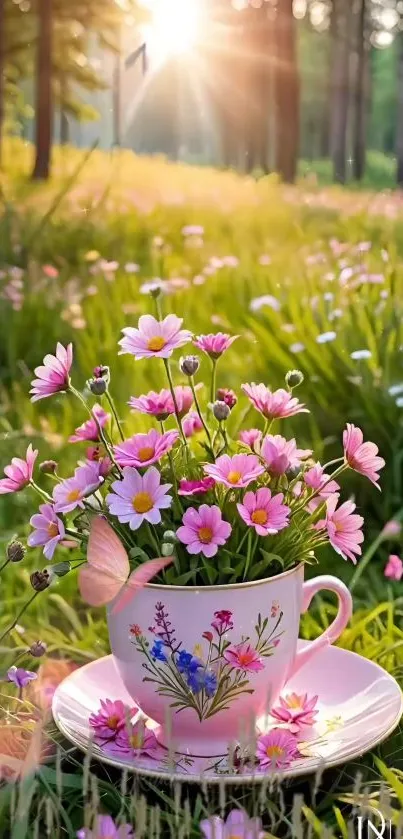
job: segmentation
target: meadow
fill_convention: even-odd
[[[354,592],[355,615],[339,644],[373,659],[401,679],[403,673],[402,584],[383,577],[388,554],[402,554],[400,528],[383,530],[388,522],[403,519],[403,231],[402,198],[397,194],[320,187],[309,175],[293,188],[281,186],[275,176],[246,178],[234,173],[170,163],[161,158],[139,158],[130,153],[56,149],[51,183],[33,187],[27,180],[33,150],[26,144],[10,140],[5,149],[1,190],[0,245],[0,467],[6,466],[12,453],[22,455],[31,440],[39,450],[40,461],[52,456],[66,476],[74,461],[63,441],[83,419],[69,396],[48,400],[37,408],[27,397],[33,370],[58,342],[74,342],[74,383],[81,390],[97,364],[111,365],[111,392],[122,407],[130,397],[160,387],[156,370],[115,354],[122,327],[136,324],[140,314],[151,310],[150,286],[160,284],[165,312],[175,312],[195,334],[217,330],[238,334],[237,351],[223,358],[218,386],[232,388],[240,379],[281,387],[287,370],[298,368],[305,376],[299,395],[316,413],[291,418],[288,429],[302,444],[312,438],[321,462],[334,458],[346,420],[362,427],[365,438],[375,441],[386,461],[381,494],[369,484],[361,485],[358,503],[366,521],[364,555],[358,570],[330,552],[320,570],[340,574]],[[83,758],[47,724],[46,744],[52,756],[35,777],[0,788],[0,836],[18,839],[49,836],[73,838],[89,810],[100,807],[114,815],[134,816],[138,836],[198,837],[200,820],[232,800],[261,815],[269,836],[349,836],[358,805],[372,801],[402,827],[403,791],[402,729],[361,760],[319,777],[273,787],[210,790],[161,786],[124,776]],[[23,650],[40,637],[48,644],[47,658],[63,659],[61,666],[40,663],[43,679],[50,687],[71,664],[80,665],[109,651],[103,610],[90,610],[82,605],[71,577],[41,594],[0,647],[4,672],[20,652],[23,664],[33,666]],[[40,553],[30,549],[22,563],[5,569],[1,576],[0,630],[7,629],[29,596],[29,572],[46,564]],[[37,507],[36,498],[25,494],[0,497],[0,541],[2,552],[17,534],[26,539],[29,518]],[[2,689],[2,715],[14,742],[14,725],[29,713],[31,699],[17,700],[6,684]],[[334,604],[323,599],[303,622],[304,637],[312,638],[333,618]],[[128,414],[124,434],[140,429],[139,420]],[[353,498],[357,482],[350,480],[349,490]]]

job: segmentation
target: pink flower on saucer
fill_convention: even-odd
[[[318,712],[315,708],[318,700],[317,695],[308,699],[307,694],[299,695],[295,693],[291,693],[279,698],[279,705],[275,707],[271,710],[271,715],[280,722],[289,723],[289,730],[293,733],[297,734],[302,726],[312,726],[315,722]]]
[[[155,757],[155,753],[159,750],[159,745],[155,734],[151,729],[147,728],[143,719],[132,726],[122,728],[118,732],[115,739],[104,744],[103,749],[112,755],[135,758],[142,756]]]
[[[262,768],[276,770],[282,770],[288,767],[293,760],[299,757],[297,737],[289,732],[280,728],[276,728],[265,734],[258,737],[256,755]]]
[[[138,710],[135,708],[131,709],[120,700],[112,700],[107,698],[101,701],[99,710],[90,715],[89,723],[94,732],[95,736],[100,739],[109,739],[116,736],[118,732],[124,729],[131,717]]]
[[[232,665],[236,669],[248,672],[258,672],[265,668],[262,660],[257,651],[246,641],[244,642],[226,649],[223,654],[226,661]]]

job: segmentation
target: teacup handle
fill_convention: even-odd
[[[309,607],[311,601],[315,594],[322,590],[329,590],[335,593],[338,597],[339,605],[337,616],[327,629],[317,638],[313,641],[308,643],[305,647],[297,652],[289,675],[293,675],[322,649],[332,644],[338,639],[348,623],[352,615],[353,607],[352,597],[348,588],[342,581],[331,575],[321,575],[305,582],[303,585],[303,597],[301,613],[305,613]]]

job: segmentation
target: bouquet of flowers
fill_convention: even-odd
[[[87,419],[70,435],[69,442],[81,450],[75,474],[62,477],[54,460],[38,466],[48,485],[38,485],[35,470],[38,453],[29,444],[25,459],[14,458],[0,481],[0,493],[15,493],[29,486],[41,499],[39,510],[31,519],[32,531],[28,538],[28,546],[42,546],[47,561],[53,560],[57,547],[67,542],[81,544],[83,555],[77,561],[54,563],[30,576],[35,592],[46,588],[54,579],[79,566],[84,594],[91,588],[90,603],[107,602],[109,594],[98,590],[95,568],[92,587],[85,583],[86,547],[95,517],[106,520],[126,549],[129,565],[123,577],[136,570],[143,582],[157,574],[156,581],[183,586],[221,585],[257,580],[278,574],[301,562],[314,563],[319,549],[328,542],[342,557],[355,563],[361,552],[363,520],[350,499],[341,503],[339,480],[346,469],[356,470],[378,486],[379,470],[385,465],[374,443],[363,441],[362,430],[348,423],[343,435],[343,451],[337,459],[323,465],[313,459],[312,450],[299,448],[296,441],[280,434],[280,422],[308,410],[293,393],[303,383],[303,375],[294,369],[285,375],[285,387],[273,391],[264,384],[242,384],[239,393],[216,385],[220,359],[239,337],[221,333],[193,336],[174,313],[163,317],[158,292],[153,293],[158,316],[141,315],[137,328],[124,328],[119,350],[144,363],[160,364],[163,389],[129,398],[131,412],[148,416],[150,430],[127,437],[111,393],[109,368],[99,365],[83,390],[77,390],[71,379],[73,351],[58,344],[55,355],[47,355],[32,384],[32,402],[64,391],[76,398]],[[237,402],[246,399],[256,413],[256,427],[234,429]],[[212,377],[207,387],[197,381],[200,368],[200,352],[209,358]],[[172,363],[174,352],[193,342],[192,354],[182,356],[175,371]],[[110,600],[116,593],[113,577],[123,584],[119,569],[110,568]]]

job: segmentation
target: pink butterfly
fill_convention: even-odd
[[[117,613],[127,606],[140,589],[164,568],[173,562],[173,557],[157,558],[144,563],[137,568],[130,574],[130,566],[127,553],[123,545],[108,522],[103,517],[97,516],[92,523],[88,542],[87,557],[87,564],[79,569],[79,589],[84,600],[92,606],[101,606],[110,602],[121,593],[113,608],[113,613]]]

